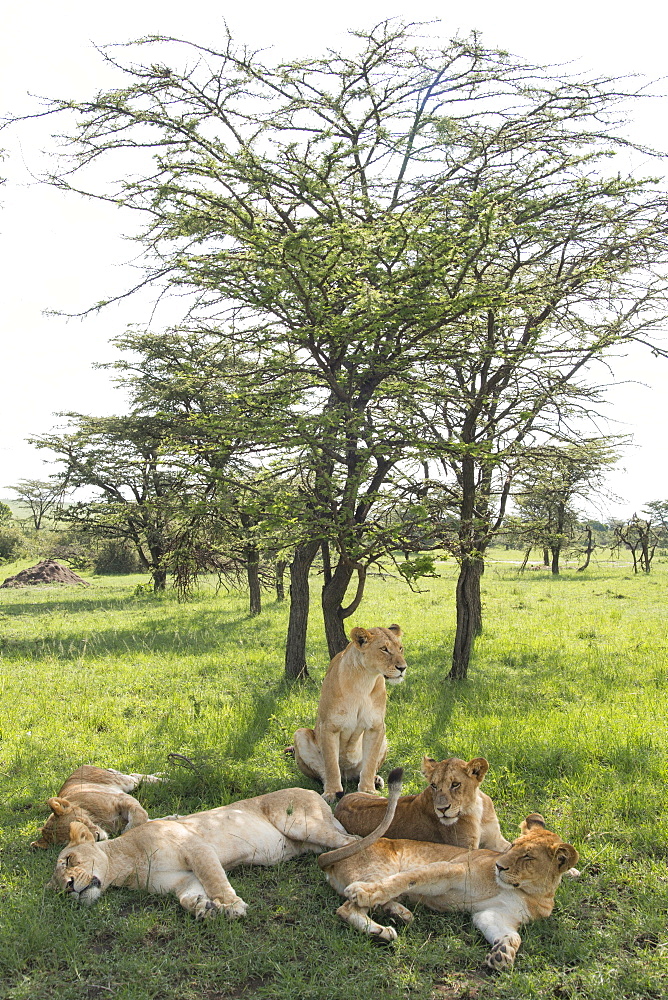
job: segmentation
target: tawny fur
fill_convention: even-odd
[[[357,840],[345,832],[317,792],[292,787],[213,809],[171,819],[158,819],[132,829],[115,839],[97,843],[87,827],[77,822],[71,823],[69,843],[59,856],[50,885],[66,890],[76,901],[93,904],[109,886],[122,886],[161,894],[174,893],[184,908],[199,918],[208,918],[222,911],[229,917],[243,916],[248,908],[229,883],[225,869],[241,864],[272,865],[308,852],[318,853],[324,849],[340,847]]]
[[[468,762],[458,758],[449,758],[439,762],[424,756],[421,770],[429,784],[420,794],[401,796],[398,801],[395,816],[386,834],[388,838],[402,838],[448,844],[471,849],[486,848],[498,851],[504,850],[511,844],[502,835],[492,799],[479,788],[489,766],[487,760],[478,757]],[[358,792],[345,795],[337,804],[335,815],[349,832],[366,836],[376,829],[384,814],[387,802],[377,796]]]
[[[410,840],[378,839],[372,834],[359,844],[324,854],[318,860],[329,882],[347,901],[336,911],[340,917],[361,931],[385,942],[393,941],[398,936],[394,928],[377,923],[369,915],[369,911],[380,905],[396,919],[408,924],[413,914],[397,900],[402,896],[438,911],[459,910],[472,914],[473,923],[492,946],[484,962],[495,971],[511,968],[521,943],[518,930],[523,923],[551,915],[554,903],[554,895],[563,875],[578,858],[577,851],[545,828],[544,819],[538,814],[532,814],[521,825],[521,836],[503,852],[484,850],[465,850],[454,846]],[[388,815],[393,810],[398,794],[388,799]]]
[[[386,681],[397,684],[403,680],[406,664],[400,639],[401,629],[397,624],[388,628],[352,629],[348,646],[332,660],[322,685],[315,728],[301,728],[294,734],[294,754],[297,765],[304,774],[323,783],[323,797],[331,804],[343,794],[342,781],[358,781],[358,791],[371,793],[383,784],[377,772],[385,759],[387,748],[385,733]]]
[[[52,811],[41,831],[39,839],[30,846],[45,849],[52,845],[68,843],[70,822],[77,821],[85,825],[97,840],[107,839],[108,834],[143,824],[149,819],[148,815],[137,799],[128,793],[135,790],[142,783],[153,783],[163,780],[158,776],[135,773],[125,774],[116,770],[87,765],[82,765],[63,784],[56,797],[50,798],[47,803]]]

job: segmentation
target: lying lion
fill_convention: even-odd
[[[474,924],[492,946],[485,959],[486,966],[494,970],[511,968],[521,943],[518,931],[521,924],[551,915],[555,891],[563,876],[578,859],[577,850],[546,829],[542,816],[532,813],[520,826],[522,834],[504,852],[462,849],[448,845],[382,838],[382,833],[389,825],[387,818],[375,832],[356,844],[321,855],[318,860],[330,884],[348,900],[337,910],[339,916],[361,931],[387,943],[397,938],[394,928],[377,923],[367,914],[379,905],[395,918],[407,924],[412,918],[412,912],[396,900],[402,895],[438,911],[457,910],[471,913]],[[399,797],[401,772],[390,774],[389,822]]]
[[[504,851],[511,844],[502,835],[493,802],[479,787],[490,766],[485,758],[475,758],[468,762],[455,757],[439,762],[424,756],[421,771],[430,784],[419,794],[402,796],[398,799],[395,816],[386,832],[387,837],[443,843],[470,849],[486,848],[498,851]],[[385,814],[387,802],[375,795],[358,792],[345,795],[336,806],[335,816],[350,833],[367,835],[376,829]]]
[[[115,839],[97,843],[91,831],[83,823],[73,822],[70,827],[69,843],[60,853],[50,886],[66,890],[74,900],[88,904],[94,903],[110,885],[177,895],[182,907],[199,919],[211,917],[223,910],[228,917],[244,916],[248,905],[235,893],[224,870],[241,864],[272,865],[310,851],[317,853],[326,848],[340,847],[357,840],[345,831],[316,792],[292,787],[187,816],[154,820],[132,829]]]
[[[95,840],[106,840],[109,834],[145,823],[149,818],[147,813],[137,800],[127,793],[133,791],[142,783],[158,782],[162,780],[159,776],[134,773],[125,774],[115,770],[84,765],[76,770],[63,784],[56,797],[50,798],[47,803],[52,812],[42,829],[39,839],[30,846],[45,849],[54,844],[64,844],[68,842],[70,822],[76,821],[84,825],[93,835]]]
[[[399,683],[403,680],[406,664],[400,639],[401,629],[397,624],[386,628],[353,628],[350,635],[351,641],[345,649],[332,659],[322,684],[315,729],[301,728],[294,735],[294,746],[287,750],[294,753],[296,764],[304,774],[323,783],[323,797],[331,804],[343,795],[342,780],[357,781],[359,792],[372,792],[384,784],[377,772],[388,753],[385,735],[386,682]]]

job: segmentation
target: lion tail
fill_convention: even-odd
[[[319,855],[317,859],[320,867],[324,869],[361,851],[375,842],[382,837],[392,823],[402,788],[403,768],[396,768],[389,773],[388,780],[388,796],[386,812],[379,826],[371,833],[363,838],[345,846]]]

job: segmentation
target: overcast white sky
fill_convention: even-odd
[[[112,83],[93,44],[125,41],[148,34],[168,34],[216,46],[225,18],[234,36],[254,48],[271,47],[276,57],[314,55],[344,44],[347,30],[370,26],[387,17],[434,22],[425,31],[444,39],[478,28],[487,44],[503,47],[534,61],[572,63],[571,69],[622,74],[638,72],[656,80],[666,74],[666,32],[668,16],[659,0],[641,0],[616,6],[608,0],[564,0],[552,5],[526,0],[483,0],[470,4],[439,3],[432,0],[344,0],[328,5],[294,1],[246,3],[156,0],[122,0],[98,5],[87,0],[26,0],[21,4],[5,4],[0,16],[0,114],[29,112],[36,104],[27,94],[54,97],[83,97]],[[11,497],[8,487],[20,479],[46,475],[41,455],[24,441],[27,436],[48,432],[56,423],[55,412],[66,410],[99,414],[123,411],[123,398],[106,373],[91,366],[114,356],[107,340],[131,323],[148,323],[151,308],[147,299],[127,302],[82,321],[44,316],[45,309],[75,312],[128,285],[134,276],[129,266],[138,249],[124,238],[136,221],[112,207],[63,195],[33,180],[46,166],[41,150],[55,148],[50,136],[55,122],[44,119],[0,134],[7,156],[0,169],[8,181],[0,191],[0,256],[2,283],[0,306],[1,381],[0,396],[0,497]],[[615,421],[610,430],[634,434],[634,442],[609,485],[622,500],[604,505],[604,512],[624,516],[653,499],[668,499],[668,465],[665,440],[668,423],[668,362],[639,351],[615,363],[615,376],[622,383],[611,390],[607,412]],[[668,98],[647,102],[636,117],[633,137],[668,150]]]

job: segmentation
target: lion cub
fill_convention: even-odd
[[[304,774],[323,783],[323,798],[331,804],[343,795],[342,780],[358,780],[359,792],[370,792],[384,784],[376,772],[385,759],[387,748],[385,732],[386,682],[399,683],[403,680],[406,664],[400,639],[403,630],[394,624],[386,628],[353,628],[350,634],[351,641],[345,649],[332,659],[322,685],[315,729],[301,728],[294,735],[294,753],[296,764]]]
[[[83,765],[70,775],[60,789],[57,796],[49,799],[47,803],[52,812],[42,829],[39,840],[32,842],[31,846],[44,849],[54,844],[66,844],[69,839],[70,822],[77,821],[83,824],[93,835],[96,840],[106,840],[109,834],[122,828],[126,830],[144,823],[149,819],[148,814],[136,799],[127,793],[136,789],[140,783],[155,783],[163,780],[157,775],[125,774],[115,770],[87,765]]]
[[[458,758],[449,758],[439,762],[425,756],[422,762],[421,772],[430,784],[419,794],[401,796],[398,801],[395,816],[386,833],[386,837],[443,843],[469,849],[485,848],[500,851],[505,850],[510,844],[502,835],[492,799],[478,788],[490,767],[485,758],[475,758],[468,762]],[[375,796],[357,792],[344,796],[337,805],[335,815],[349,832],[366,836],[378,826],[385,812],[386,801]]]

